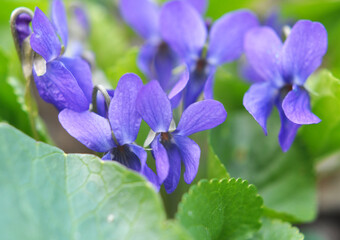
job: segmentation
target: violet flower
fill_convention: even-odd
[[[214,100],[206,100],[195,103],[189,106],[183,113],[177,128],[173,132],[169,130],[173,118],[170,100],[168,98],[157,81],[151,81],[140,90],[137,99],[137,109],[144,120],[156,134],[154,139],[151,143],[153,153],[156,163],[156,167],[159,183],[164,183],[165,188],[168,193],[172,192],[177,188],[181,173],[181,162],[183,162],[185,167],[184,179],[186,183],[190,184],[196,176],[198,170],[200,155],[200,147],[192,140],[188,136],[197,132],[213,128],[225,121],[227,114],[222,104]]]
[[[66,108],[81,112],[89,109],[93,86],[91,76],[91,71],[88,63],[80,58],[69,58],[62,55],[67,46],[68,38],[67,20],[64,6],[61,0],[54,0],[52,6],[52,24],[40,9],[36,7],[32,23],[33,32],[30,41],[32,49],[43,58],[40,59],[36,57],[33,69],[33,76],[40,96],[47,102],[51,103],[60,111]],[[60,36],[63,46],[59,40],[58,35]]]
[[[275,31],[267,27],[261,27],[253,29],[247,33],[245,40],[245,54],[250,65],[263,80],[258,83],[253,84],[244,97],[243,102],[244,106],[260,125],[267,135],[266,123],[274,105],[278,108],[281,120],[281,129],[279,135],[279,142],[283,151],[287,151],[290,147],[300,126],[304,124],[312,124],[319,123],[320,119],[310,111],[310,98],[308,93],[304,86],[306,79],[320,66],[323,57],[327,50],[327,32],[321,23],[302,20],[296,23],[292,29],[290,34],[283,45]]]
[[[141,122],[141,118],[136,109],[136,101],[137,95],[143,84],[141,79],[136,74],[126,74],[121,77],[118,83],[114,96],[111,101],[108,112],[108,119],[89,111],[77,112],[69,109],[65,109],[59,113],[59,120],[61,124],[69,134],[90,149],[97,152],[104,152],[103,160],[110,160],[119,162],[127,167],[140,173],[146,176],[149,180],[157,185],[157,180],[156,176],[146,164],[147,154],[143,148],[133,143],[137,137]]]
[[[160,15],[160,9],[157,4],[150,0],[121,0],[119,5],[121,14],[124,19],[145,41],[145,42],[140,51],[138,58],[138,65],[142,72],[151,80],[157,79],[164,90],[169,91],[174,86],[178,79],[172,72],[173,69],[181,64],[179,57],[177,55],[163,40],[160,33],[159,19]],[[205,11],[206,5],[206,0],[181,0],[189,3],[202,13]]]
[[[240,57],[243,52],[243,41],[245,33],[252,28],[258,26],[258,21],[255,15],[249,11],[245,10],[236,11],[224,15],[211,26],[209,33],[204,21],[198,12],[190,5],[183,1],[175,0],[165,4],[161,12],[160,21],[160,26],[162,37],[179,55],[186,63],[189,67],[190,71],[190,78],[184,94],[184,106],[185,108],[197,100],[200,94],[204,91],[205,98],[213,98],[213,84],[214,74],[218,66],[225,63],[233,61]],[[207,43],[207,51],[204,50]]]

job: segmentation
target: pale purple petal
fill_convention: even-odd
[[[61,124],[68,133],[75,138],[80,142],[90,149],[97,152],[106,152],[115,146],[115,145],[112,139],[110,125],[106,119],[94,113],[88,111],[82,112],[75,112],[69,109],[65,109],[59,113],[59,120]]]
[[[33,33],[31,36],[30,41],[32,49],[44,58],[48,62],[56,58],[60,55],[61,49],[61,45],[57,35],[51,23],[45,14],[37,7],[36,7],[34,15],[32,22]]]
[[[78,83],[79,87],[81,88],[85,95],[88,101],[91,102],[92,100],[93,83],[92,82],[92,73],[89,65],[86,61],[79,57],[75,58],[61,58],[59,59],[64,65],[72,74]]]
[[[180,179],[181,171],[181,156],[178,149],[177,149],[176,145],[172,145],[171,148],[167,149],[167,151],[169,158],[170,166],[169,173],[167,177],[164,182],[164,186],[167,193],[169,194],[173,192],[176,189]]]
[[[244,78],[247,81],[251,83],[259,83],[267,81],[261,77],[248,62],[246,62],[239,65],[239,73],[243,79]]]
[[[266,81],[270,81],[274,83],[279,86],[283,86],[284,82],[281,76],[279,61],[280,61],[280,54],[282,47],[282,43],[280,39],[273,30],[267,27],[261,27],[250,30],[246,35],[245,40],[245,53],[249,64],[256,72],[260,77]]]
[[[267,120],[270,115],[276,99],[277,95],[277,89],[273,88],[270,82],[259,83],[253,84],[244,96],[243,100],[243,104],[247,110],[254,118],[259,124],[262,128],[265,134],[267,135],[267,130],[266,126],[267,124]]]
[[[139,113],[143,119],[150,127],[154,132],[167,132],[169,128],[170,124],[172,120],[172,113],[171,104],[168,98],[157,81],[152,81],[145,85],[140,91],[138,95],[137,102],[137,109]]]
[[[184,136],[178,136],[177,134],[174,138],[179,151],[180,151],[181,158],[185,166],[184,179],[187,184],[190,184],[194,179],[197,173],[199,165],[200,156],[201,150],[200,152],[200,147],[194,141],[189,138]]]
[[[154,79],[155,77],[153,66],[154,64],[154,60],[157,49],[157,45],[156,45],[152,43],[146,42],[140,49],[137,61],[137,64],[141,71],[150,79]]]
[[[157,39],[159,31],[159,8],[155,3],[150,0],[121,0],[119,6],[121,14],[124,19],[139,35],[145,39]]]
[[[240,10],[225,15],[214,23],[210,31],[210,34],[207,59],[211,64],[218,65],[228,62],[233,61],[240,57],[243,52],[243,45],[245,34],[251,29],[259,25],[258,21],[255,15],[251,11]]]
[[[227,116],[227,113],[224,108],[223,104],[215,100],[207,99],[209,100],[204,100],[193,104],[188,107],[183,113],[179,122],[176,132],[177,135],[187,136],[195,133],[201,131],[207,130],[215,127],[219,125],[225,121]]]
[[[208,77],[208,78],[205,84],[204,89],[204,99],[213,99],[213,90],[214,84],[215,70],[213,70]]]
[[[65,8],[63,2],[60,0],[54,0],[52,4],[51,19],[54,26],[54,27],[59,35],[65,47],[66,48],[68,40],[68,33],[67,18]]]
[[[172,99],[180,93],[181,93],[186,86],[189,80],[189,72],[187,67],[181,75],[179,79],[168,95],[168,97],[170,100]]]
[[[192,58],[198,57],[206,41],[207,35],[207,31],[204,22],[202,18],[196,10],[189,4],[183,1],[175,0],[165,4],[161,11],[160,22],[161,35],[166,42],[184,59],[188,60]]]
[[[142,87],[143,83],[141,79],[135,74],[130,73],[122,76],[118,83],[117,87],[115,90],[114,96],[111,101],[108,114],[112,130],[120,145],[123,145],[127,143],[132,143],[136,139],[140,126],[141,122],[141,118],[137,111],[136,106],[136,101],[138,93]]]
[[[153,150],[153,155],[155,159],[157,175],[158,175],[159,181],[161,183],[165,180],[169,173],[169,167],[170,169],[168,155],[166,150],[160,141],[160,136],[159,136],[155,138],[155,139],[151,144],[152,152]]]
[[[279,134],[279,141],[281,148],[283,152],[287,152],[291,146],[294,140],[298,130],[301,125],[293,123],[288,119],[283,111],[282,106],[281,108],[282,103],[282,102],[278,104],[277,105],[280,116],[281,122],[281,128]]]
[[[313,22],[306,20],[301,20],[296,23],[292,29],[290,34],[284,44],[282,52],[282,66],[284,73],[287,78],[290,77],[292,78],[294,84],[302,85],[311,74],[321,65],[323,56],[324,56],[327,50],[327,32],[323,25],[317,22]]]
[[[90,32],[90,24],[87,13],[86,12],[83,7],[84,6],[74,6],[73,11],[75,18],[80,25],[81,25],[83,29],[87,34],[87,36]]]
[[[147,158],[147,154],[145,150],[141,147],[137,145],[133,144],[128,144],[130,151],[134,153],[139,159],[141,167],[141,171],[142,173],[143,169],[146,165]]]
[[[28,37],[31,33],[30,25],[29,25],[32,20],[31,16],[29,14],[25,13],[20,13],[22,14],[18,15],[15,21],[15,27],[17,36],[19,41],[19,45],[21,46],[24,39]]]
[[[41,76],[37,76],[36,72],[33,69],[33,74],[37,89],[40,95],[45,101],[50,103],[54,105],[59,111],[63,110],[64,108],[68,108],[78,112],[85,111],[89,109],[89,105],[90,103],[87,99],[82,90],[79,86],[76,80],[70,71],[59,61],[53,61],[46,64],[46,73]]]
[[[294,87],[286,96],[283,101],[282,107],[287,118],[291,121],[297,124],[315,124],[320,122],[321,121],[316,115],[311,112],[310,102],[310,98],[308,92],[304,89],[300,87]]]
[[[204,14],[206,10],[207,6],[207,0],[183,0],[185,1],[193,6],[200,14]]]

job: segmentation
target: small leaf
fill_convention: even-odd
[[[167,223],[162,203],[159,196],[150,184],[141,176],[114,162],[104,162],[92,155],[66,154],[59,149],[33,140],[7,124],[0,124],[0,213],[0,239],[24,239],[28,240],[45,239],[106,239],[111,240],[132,239],[190,239],[181,227],[175,223]]]
[[[271,219],[263,218],[262,221],[262,225],[261,229],[257,232],[251,240],[303,240],[304,236],[299,231],[296,227],[292,227],[289,223],[283,222],[279,220],[275,219]]]
[[[237,239],[244,239],[252,235],[252,233],[260,228],[260,217],[262,213],[262,198],[258,195],[255,187],[240,179],[224,179],[219,181],[215,180],[208,181],[206,180],[201,181],[190,189],[188,194],[185,194],[179,206],[179,210],[175,218],[192,234],[195,240],[221,240],[226,239],[230,240]]]

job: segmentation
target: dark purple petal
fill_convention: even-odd
[[[121,0],[119,6],[121,14],[124,19],[139,35],[145,39],[157,39],[159,36],[159,8],[155,3],[150,0]]]
[[[181,93],[178,94],[171,99],[170,100],[172,109],[174,109],[178,107],[182,99],[183,94]]]
[[[181,171],[181,156],[176,146],[177,145],[172,145],[167,151],[169,158],[170,166],[169,173],[167,177],[164,182],[164,186],[167,193],[169,194],[173,192],[176,189],[180,179]]]
[[[51,18],[53,25],[54,26],[62,41],[64,46],[66,48],[68,40],[68,33],[67,18],[65,8],[63,2],[60,0],[54,0],[52,4]]]
[[[120,146],[112,149],[110,152],[110,156],[113,161],[116,161],[120,163],[128,168],[133,170],[137,172],[141,172],[142,170],[141,162],[139,158],[135,153],[131,151],[130,146],[131,145],[123,145],[125,146]]]
[[[143,175],[147,178],[148,181],[152,183],[156,190],[157,191],[159,191],[160,187],[161,183],[160,185],[157,175],[152,171],[154,170],[150,169],[147,165],[145,165],[141,173]]]
[[[323,25],[317,22],[313,22],[306,20],[301,20],[294,25],[289,36],[285,42],[282,51],[282,66],[284,73],[286,77],[291,77],[294,84],[302,85],[311,74],[321,65],[323,57],[327,50],[327,32]]]
[[[281,76],[279,61],[280,59],[280,54],[282,47],[282,43],[280,39],[273,30],[267,27],[261,27],[250,30],[246,35],[245,40],[245,53],[249,64],[256,72],[260,77],[266,81],[270,81],[274,83],[279,86],[282,86],[284,82]]]
[[[19,41],[19,45],[21,46],[24,39],[28,37],[31,33],[30,25],[29,25],[32,20],[31,16],[29,14],[25,13],[21,13],[21,14],[17,16],[15,23],[15,27],[17,35]]]
[[[92,73],[89,64],[81,58],[77,57],[78,58],[61,58],[59,59],[64,65],[72,74],[76,80],[80,88],[81,88],[85,95],[88,101],[91,102],[92,100],[93,83],[92,82]]]
[[[269,117],[271,112],[274,105],[274,102],[276,98],[277,90],[271,86],[271,82],[265,82],[253,84],[244,96],[243,100],[243,104],[247,110],[254,118],[259,124],[262,128],[265,134],[267,135],[267,130],[266,126],[268,117]]]
[[[156,52],[158,48],[156,47],[158,46],[154,44],[148,42],[144,44],[140,49],[137,61],[138,66],[143,73],[150,79],[155,79],[154,66],[154,61]]]
[[[168,98],[157,81],[152,81],[144,86],[141,90],[138,95],[137,102],[137,109],[139,113],[143,119],[150,127],[154,132],[167,132],[169,128],[170,124],[172,120],[172,111],[171,104]]]
[[[147,158],[147,154],[145,150],[141,147],[137,145],[133,144],[128,144],[130,151],[134,153],[139,159],[141,168],[141,171],[143,171],[143,169],[146,165]]]
[[[97,114],[98,114],[103,117],[108,118],[108,107],[105,100],[104,96],[100,93],[98,93],[97,96]],[[114,95],[114,90],[107,90],[108,93],[110,97],[110,99],[112,99]]]
[[[69,109],[65,109],[59,113],[59,120],[61,124],[68,133],[75,138],[80,142],[90,149],[97,152],[106,152],[115,146],[115,145],[112,139],[110,125],[106,119],[94,113],[88,111],[82,112],[75,112]]]
[[[178,136],[177,134],[174,138],[179,151],[180,151],[181,158],[185,166],[184,179],[187,184],[190,184],[194,179],[197,173],[199,165],[200,156],[201,150],[200,152],[200,147],[194,141],[189,138],[184,136]]]
[[[79,86],[78,83],[70,71],[59,61],[53,61],[46,64],[46,73],[41,76],[37,76],[36,72],[33,69],[33,74],[37,89],[40,95],[45,101],[50,103],[54,105],[59,111],[63,110],[64,108],[68,108],[78,112],[80,112],[88,110],[90,102],[87,99],[82,90]]]
[[[158,175],[159,181],[161,183],[165,180],[169,173],[170,164],[167,152],[163,145],[162,145],[160,141],[160,137],[159,136],[155,138],[155,139],[151,144],[152,152],[153,150],[153,155],[155,159],[157,175]]]
[[[288,119],[283,111],[282,106],[281,108],[282,102],[278,104],[277,105],[280,116],[281,122],[281,128],[279,134],[279,141],[281,148],[283,152],[287,152],[291,146],[295,138],[296,134],[298,130],[301,125],[293,123]]]
[[[57,35],[51,23],[45,14],[37,7],[36,7],[34,15],[32,22],[33,33],[31,36],[30,41],[32,49],[44,58],[48,62],[56,58],[60,55],[61,49],[61,45]]]
[[[291,121],[297,124],[315,124],[320,122],[321,121],[316,115],[311,112],[310,102],[310,98],[308,92],[304,89],[300,87],[294,87],[294,89],[290,91],[284,99],[283,102],[282,107],[287,118]]]
[[[184,59],[189,60],[192,58],[197,58],[199,55],[206,41],[207,35],[207,31],[204,22],[202,18],[196,10],[189,4],[183,1],[175,0],[165,4],[161,11],[160,22],[160,27],[162,36],[165,41]]]
[[[193,6],[200,14],[204,14],[206,10],[207,6],[207,0],[183,0],[185,1]]]
[[[225,15],[213,24],[210,33],[209,43],[208,50],[208,56],[207,58],[211,64],[218,65],[228,62],[233,61],[240,57],[243,52],[243,44],[245,35],[250,29],[255,27],[259,25],[258,21],[255,15],[251,11],[240,10]]]
[[[227,116],[227,113],[224,108],[223,104],[215,100],[207,99],[209,100],[204,100],[193,104],[188,107],[183,113],[179,122],[176,132],[178,135],[187,136],[193,134],[197,132],[202,131],[213,128],[219,125],[224,122]]]
[[[191,105],[191,104],[196,102],[204,89],[205,84],[208,78],[208,74],[204,73],[199,73],[195,71],[194,71],[190,73],[190,77],[184,92],[184,100],[183,98],[184,109]]]
[[[136,101],[138,93],[143,85],[142,80],[135,74],[130,73],[122,76],[119,81],[110,105],[108,114],[113,133],[114,133],[116,138],[120,145],[131,143],[136,139],[140,126],[141,122],[141,118],[137,111],[136,106]]]

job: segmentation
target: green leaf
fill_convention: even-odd
[[[340,80],[336,78],[327,70],[322,70],[308,79],[307,84],[308,90],[310,91],[312,100],[312,110],[322,121],[312,127],[307,127],[302,129],[302,137],[307,146],[308,150],[314,158],[318,157],[320,158],[325,155],[328,155],[340,149],[340,116],[339,112],[340,106]]]
[[[230,177],[225,167],[221,162],[219,158],[215,153],[211,145],[209,144],[208,154],[207,165],[207,178],[209,179],[218,178],[216,179],[228,178]]]
[[[262,221],[262,225],[261,229],[257,232],[251,240],[303,240],[304,236],[299,231],[296,227],[292,227],[289,223],[283,222],[279,220],[275,219],[271,219],[263,218]]]
[[[176,218],[192,235],[195,240],[212,240],[217,239],[221,240],[226,239],[230,240],[237,239],[244,239],[260,228],[260,217],[262,213],[262,198],[258,195],[255,187],[240,179],[224,179],[219,181],[215,179],[210,181],[205,180],[201,181],[190,189],[188,193],[184,195],[182,201],[179,206],[179,210],[176,216]]]
[[[7,124],[0,124],[0,213],[0,239],[25,239],[29,240],[48,239],[137,239],[190,239],[180,226],[174,223],[165,221],[165,214],[160,198],[151,185],[141,176],[114,162],[104,162],[92,155],[66,154],[57,148],[33,140]]]
[[[268,123],[268,136],[265,136],[261,128],[248,112],[244,111],[236,111],[229,115],[225,123],[211,131],[211,142],[217,155],[220,156],[223,163],[232,177],[239,177],[246,179],[257,187],[259,194],[263,197],[265,206],[274,210],[270,215],[283,216],[285,220],[296,221],[310,221],[314,219],[317,211],[315,177],[313,169],[313,162],[310,158],[299,138],[296,139],[291,148],[287,153],[283,153],[279,146],[278,139],[278,134],[280,123],[277,112],[272,115]],[[302,128],[314,127],[312,126],[303,126]]]

